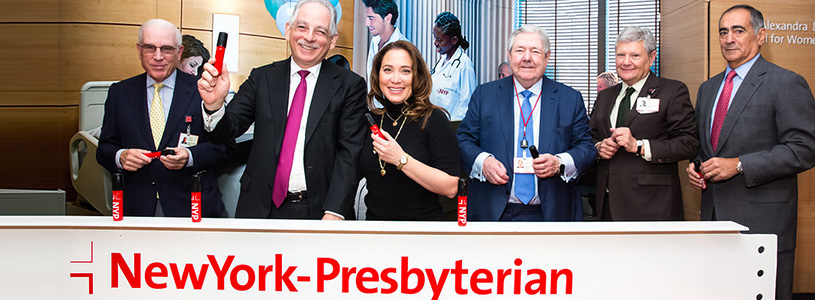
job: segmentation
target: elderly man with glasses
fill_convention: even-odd
[[[196,86],[196,77],[177,70],[183,49],[181,33],[173,24],[164,20],[154,19],[146,22],[140,27],[137,47],[144,73],[111,85],[106,102],[104,118],[97,154],[97,162],[112,172],[122,172],[124,180],[124,214],[136,216],[157,216],[190,217],[190,193],[192,186],[192,175],[198,173],[201,179],[202,205],[201,216],[222,216],[224,208],[212,168],[221,160],[225,159],[232,146],[231,142],[221,145],[209,143],[202,134],[203,126],[200,110],[201,98]],[[159,158],[150,158],[147,154],[168,149]]]

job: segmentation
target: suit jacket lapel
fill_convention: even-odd
[[[602,121],[601,127],[604,127],[600,129],[604,134],[604,139],[611,136],[610,128],[615,127],[615,126],[611,124],[611,113],[613,109],[616,104],[616,99],[622,89],[622,84],[618,84],[608,88],[609,92],[603,94],[607,96],[595,103],[595,107],[596,113],[595,117]]]
[[[557,118],[558,114],[557,113],[558,103],[556,99],[557,93],[557,89],[555,89],[552,81],[544,76],[541,89],[540,107],[539,116],[540,125],[538,129],[539,140],[538,147],[541,153],[552,152],[549,147],[553,132],[556,130]]]
[[[495,102],[498,109],[498,114],[501,120],[510,120],[507,122],[499,122],[501,127],[500,129],[505,140],[504,144],[506,149],[507,157],[510,161],[514,157],[516,144],[514,132],[515,121],[514,114],[514,102],[516,101],[516,97],[513,86],[514,84],[514,78],[510,78],[507,80],[503,80],[496,92],[495,99],[507,99],[507,101],[501,100]],[[484,101],[494,101],[491,99],[484,99]],[[508,173],[512,173],[512,170],[508,170]]]
[[[309,140],[313,135],[319,122],[333,98],[338,90],[339,82],[338,83],[339,72],[329,63],[324,60],[315,86],[308,114],[304,145],[308,145]]]
[[[192,82],[193,81],[185,80],[189,78],[179,70],[176,75],[176,81],[173,96],[173,98],[160,144],[158,149],[163,149],[167,147],[175,147],[175,144],[170,145],[171,141],[175,140],[179,137],[172,135],[177,132],[186,132],[186,127],[182,130],[176,130],[178,126],[186,125],[182,116],[190,104],[193,95]]]
[[[272,74],[268,78],[268,86],[277,86],[281,88],[271,88],[266,100],[270,103],[269,107],[273,125],[270,127],[276,129],[273,133],[273,141],[275,142],[274,153],[275,157],[279,156],[281,149],[288,115],[289,97],[289,93],[291,77],[290,73],[291,67],[291,58],[290,58],[272,65],[275,67],[271,70]]]
[[[650,72],[648,78],[639,92],[636,96],[631,99],[632,108],[626,115],[624,122],[624,127],[630,127],[633,120],[637,118],[640,114],[636,109],[637,100],[641,97],[647,97],[649,89],[655,89],[659,87],[659,81],[658,77],[654,74]]]
[[[130,106],[130,111],[133,112],[133,120],[137,123],[133,125],[143,140],[144,145],[146,145],[145,149],[151,150],[155,150],[155,146],[153,141],[151,128],[149,118],[150,120],[149,112],[147,108],[147,98],[146,73],[140,74],[140,79],[133,81],[132,89],[136,92],[129,94],[130,98],[128,102]]]
[[[702,99],[697,99],[697,105],[702,105],[699,110],[701,116],[697,116],[697,120],[704,120],[701,129],[699,133],[701,145],[707,153],[714,153],[710,141],[710,131],[712,120],[711,116],[713,111],[713,107],[717,94],[719,86],[724,77],[724,73],[722,72],[707,81],[710,83],[706,85],[706,89],[702,91],[701,95]]]
[[[722,149],[734,127],[736,120],[738,120],[741,113],[756,91],[763,81],[763,76],[767,70],[767,62],[760,56],[751,68],[747,75],[742,82],[737,92],[732,97],[730,105],[721,129],[717,153]]]

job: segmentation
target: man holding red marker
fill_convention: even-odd
[[[124,175],[124,215],[129,216],[190,216],[190,202],[191,178],[194,173],[200,173],[202,178],[202,216],[221,216],[224,210],[214,173],[209,171],[219,161],[225,159],[233,144],[218,145],[210,143],[202,135],[203,125],[200,113],[201,98],[196,89],[196,77],[177,70],[183,49],[180,31],[166,20],[154,19],[146,22],[140,28],[137,47],[142,66],[147,72],[114,84],[109,88],[99,146],[96,154],[98,163],[112,172],[122,171]]]
[[[337,40],[337,15],[334,7],[328,0],[301,0],[296,5],[285,31],[285,38],[291,49],[291,58],[253,69],[249,76],[228,106],[223,106],[230,84],[228,69],[225,64],[221,71],[212,65],[217,61],[213,58],[206,65],[197,86],[204,102],[197,115],[203,115],[208,136],[219,143],[229,141],[246,131],[250,124],[255,123],[255,134],[245,171],[240,180],[241,192],[235,214],[240,218],[273,218],[338,220],[353,217],[353,198],[356,186],[357,163],[366,128],[364,122],[366,88],[364,79],[350,71],[330,63],[324,63],[327,52],[334,47]]]

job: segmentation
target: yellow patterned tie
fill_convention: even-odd
[[[153,84],[154,88],[154,93],[153,98],[151,102],[150,119],[150,126],[151,124],[153,138],[156,149],[158,149],[160,143],[162,138],[163,132],[165,128],[165,122],[164,113],[163,102],[160,95],[160,91],[165,84],[159,83]]]

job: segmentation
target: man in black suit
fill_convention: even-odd
[[[224,208],[212,168],[219,161],[225,158],[231,149],[231,144],[218,145],[210,143],[202,136],[203,124],[200,112],[201,99],[196,87],[196,78],[177,69],[183,48],[181,34],[174,24],[164,20],[152,19],[141,25],[137,47],[142,66],[146,73],[113,84],[109,90],[99,144],[96,156],[99,163],[113,173],[124,169],[124,214],[142,216],[190,216],[191,178],[194,173],[199,173],[202,180],[202,216],[221,216]],[[175,154],[162,156],[156,160],[149,159],[145,154],[164,149],[174,150]]]
[[[704,82],[699,88],[696,109],[701,149],[698,158],[701,162],[701,179],[690,165],[687,169],[691,185],[701,190],[707,180],[707,186],[702,192],[701,220],[731,220],[749,227],[749,233],[774,234],[778,236],[776,287],[776,299],[791,299],[796,241],[798,198],[798,185],[797,174],[811,168],[815,163],[815,104],[810,87],[802,76],[766,61],[759,53],[766,34],[762,13],[749,5],[737,5],[726,10],[719,19],[719,41],[722,54],[727,62],[726,70]]]
[[[365,131],[363,119],[366,88],[364,79],[348,70],[324,61],[327,52],[334,47],[337,39],[336,11],[328,0],[302,0],[297,3],[285,33],[292,52],[291,58],[254,69],[233,100],[224,108],[223,102],[230,84],[227,69],[217,70],[211,65],[214,60],[205,65],[205,71],[198,83],[199,91],[204,100],[203,112],[212,140],[226,142],[240,135],[255,121],[255,137],[245,171],[241,179],[241,192],[235,217],[264,218],[288,218],[336,220],[353,217],[353,198],[357,184],[356,178],[358,157]]]

